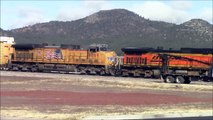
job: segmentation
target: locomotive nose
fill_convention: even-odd
[[[116,61],[115,60],[116,56],[117,56],[115,52],[109,52],[107,56],[107,61],[109,65],[114,65]]]

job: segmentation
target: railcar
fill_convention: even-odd
[[[190,83],[192,79],[193,80],[198,79],[208,80],[212,80],[213,76],[213,49],[211,48],[196,49],[194,48],[183,48],[179,50],[167,50],[148,48],[133,48],[127,47],[129,48],[121,48],[124,53],[123,63],[120,68],[119,73],[123,76],[133,76],[154,77],[160,77],[166,82],[175,83]]]
[[[114,51],[110,51],[107,46],[102,44],[103,45],[97,44],[99,45],[92,45],[87,49],[83,49],[78,45],[70,45],[52,46],[36,44],[17,44],[12,46],[15,48],[14,56],[13,54],[10,66],[11,71],[12,70],[31,71],[53,71],[74,72],[78,72],[86,74],[88,74],[113,75],[114,73],[114,58],[116,57],[116,53]]]
[[[8,65],[9,61],[10,62],[12,54],[13,54],[14,50],[12,46],[14,43],[15,45],[14,38],[12,37],[6,37],[0,36],[0,69],[7,69]]]

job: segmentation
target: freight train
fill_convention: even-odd
[[[79,45],[67,45],[53,46],[42,44],[14,44],[11,48],[12,52],[8,52],[8,58],[2,66],[6,66],[9,70],[28,71],[35,72],[58,71],[67,73],[72,72],[78,72],[82,74],[87,74],[121,76],[148,77],[162,78],[164,82],[175,83],[189,83],[193,80],[200,79],[207,81],[208,80],[213,80],[213,48],[205,48],[201,49],[191,48],[183,48],[179,50],[168,50],[148,48],[131,48],[133,47],[122,48],[123,56],[119,56],[113,51],[109,50],[107,44],[94,44],[90,46],[86,49],[82,49]]]

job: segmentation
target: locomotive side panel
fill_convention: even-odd
[[[124,53],[124,57],[123,64],[121,70],[122,77],[123,76],[135,76],[140,77],[138,76],[147,77],[159,77],[160,75],[160,70],[159,70],[161,66],[159,57],[158,56],[156,53],[151,53],[147,52],[145,53],[136,53],[138,54],[132,53]]]
[[[172,53],[166,53],[169,54],[176,56],[184,58],[182,59],[176,59],[172,57],[169,60],[169,67],[183,68],[194,69],[209,69],[209,66],[212,62],[212,55],[210,54],[194,54],[178,53],[180,54]],[[206,63],[208,64],[203,64]]]
[[[141,76],[145,77],[162,76],[166,83],[167,82],[188,83],[190,83],[191,79],[213,79],[211,78],[213,77],[209,78],[209,77],[211,73],[213,57],[212,56],[212,49],[208,49],[208,51],[201,51],[193,48],[193,52],[187,51],[189,52],[179,51],[165,50],[161,50],[142,48],[123,48],[122,50],[124,53],[124,63],[121,69],[121,75],[126,76]]]
[[[136,54],[130,55],[132,54],[125,54],[124,52],[124,65],[134,65],[140,67],[145,66],[150,67],[159,66],[160,60],[158,56],[158,54],[154,53],[148,53],[140,54]]]
[[[34,58],[34,62],[39,62],[39,61],[36,61],[36,59],[37,58],[41,58],[39,59],[42,60],[43,63],[65,63],[66,58],[65,51],[66,51],[65,49],[55,48],[41,48],[43,49],[39,50],[34,49],[35,53],[36,51],[36,55],[37,55],[35,59]]]
[[[27,50],[25,51],[16,51],[14,55],[14,61],[27,62],[33,62],[33,50]]]
[[[177,56],[179,57],[188,58],[192,60],[184,59],[176,59],[172,57],[169,57],[168,66],[171,68],[177,68],[182,69],[180,68],[197,69],[209,69],[209,65],[207,65],[212,63],[212,55],[210,54],[195,54],[175,53],[167,53],[165,54]],[[162,61],[158,54],[163,54],[161,53],[157,53],[149,52],[151,53],[136,54],[132,54],[134,55],[124,53],[124,65],[129,66],[136,66],[141,67],[139,66],[152,67],[161,67],[162,65]],[[202,64],[204,63],[209,63],[207,64]],[[200,61],[202,62],[199,62]]]

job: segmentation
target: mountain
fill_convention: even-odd
[[[10,35],[15,37],[16,43],[38,43],[61,44],[73,44],[88,45],[94,43],[104,43],[109,44],[110,47],[115,50],[119,53],[121,53],[120,48],[129,46],[142,47],[155,47],[161,46],[165,48],[172,48],[177,49],[181,47],[212,47],[212,25],[205,21],[200,19],[193,19],[182,24],[178,25],[161,21],[153,21],[144,18],[130,11],[123,9],[114,9],[112,10],[103,10],[81,19],[73,21],[61,22],[63,21],[54,21],[43,23],[36,24],[34,25],[8,31],[6,32]]]
[[[185,26],[185,30],[188,31],[196,31],[198,35],[199,33],[199,35],[204,37],[206,36],[207,38],[203,38],[203,40],[209,41],[211,39],[207,39],[210,38],[212,38],[213,32],[213,26],[209,23],[208,22],[201,19],[193,19],[191,20],[186,22],[182,24],[181,25],[181,26]]]
[[[1,28],[0,29],[0,36],[7,36],[7,32]]]

